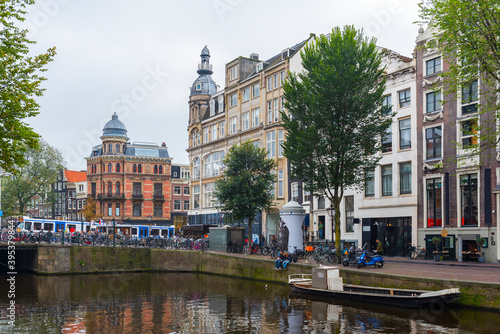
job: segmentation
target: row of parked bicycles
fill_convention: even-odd
[[[68,245],[91,246],[103,246],[136,247],[170,249],[191,250],[196,250],[205,251],[209,249],[209,244],[208,239],[197,239],[173,237],[169,238],[153,237],[142,238],[138,239],[125,236],[116,236],[99,233],[64,233],[42,232],[32,233],[16,232],[11,240],[21,243],[40,244],[55,244]],[[0,235],[0,241],[5,242],[9,240],[7,232]]]

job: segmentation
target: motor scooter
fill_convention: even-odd
[[[382,256],[381,255],[377,255],[369,256],[366,251],[363,251],[363,253],[360,258],[357,265],[357,268],[360,268],[373,265],[373,266],[378,268],[382,268],[384,264],[384,260]]]
[[[353,245],[351,245],[349,249],[345,249],[344,252],[344,256],[342,262],[343,266],[348,267],[346,266],[352,265],[356,265],[359,261],[360,257],[362,253],[362,249],[357,248]]]

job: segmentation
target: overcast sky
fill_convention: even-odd
[[[188,163],[186,149],[188,141],[187,129],[189,88],[198,76],[196,72],[202,48],[207,45],[210,50],[214,81],[223,88],[225,64],[238,57],[256,53],[264,60],[305,39],[312,33],[327,34],[336,26],[352,25],[365,30],[365,34],[378,39],[377,44],[408,56],[412,55],[418,28],[413,22],[418,19],[418,0],[357,0],[353,1],[325,0],[306,1],[302,0],[186,0],[182,1],[164,0],[37,0],[37,5],[29,7],[26,25],[30,31],[30,38],[38,43],[32,47],[33,52],[40,53],[53,46],[57,47],[57,55],[44,74],[49,79],[42,85],[47,89],[40,101],[40,115],[27,121],[47,142],[61,151],[69,169],[86,169],[85,157],[89,156],[92,147],[101,143],[102,128],[115,111],[126,127],[131,141],[166,143],[174,163]]]

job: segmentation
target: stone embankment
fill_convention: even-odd
[[[223,253],[154,249],[99,247],[52,246],[39,245],[33,263],[32,271],[39,274],[67,274],[151,271],[199,272],[280,283],[287,283],[287,274],[294,274],[311,273],[312,264],[304,263],[294,263],[285,271],[274,270],[274,261],[269,258],[259,257],[236,256]],[[471,280],[459,280],[417,276],[408,276],[374,270],[360,270],[346,269],[340,267],[344,283],[373,286],[430,290],[436,290],[454,287],[459,287],[462,293],[458,303],[462,305],[500,310],[500,282],[475,282]]]

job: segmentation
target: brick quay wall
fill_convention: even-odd
[[[38,245],[29,269],[35,273],[48,275],[61,274],[106,273],[115,272],[194,272],[205,273],[286,284],[289,274],[310,274],[313,265],[305,263],[294,263],[288,267],[286,271],[280,271],[274,270],[274,261],[268,257],[242,256],[221,253],[190,251],[140,248],[126,248],[48,245]],[[427,290],[437,290],[455,287],[460,288],[461,296],[457,303],[464,306],[469,306],[500,310],[500,284],[432,278],[405,276],[378,272],[374,270],[359,270],[345,269],[340,265],[340,272],[344,282],[348,284]]]

